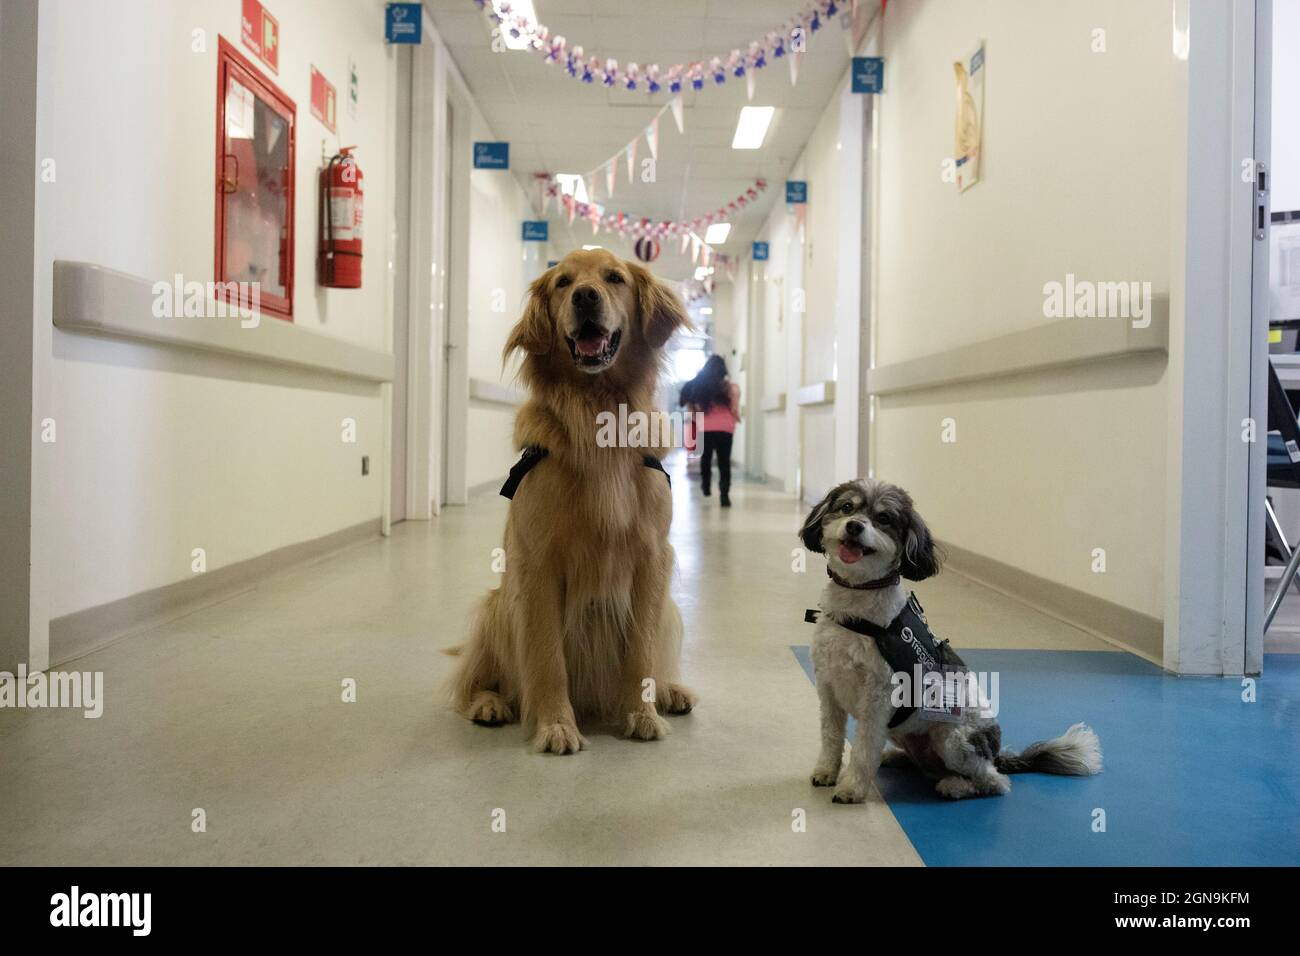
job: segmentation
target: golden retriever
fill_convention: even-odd
[[[670,729],[660,713],[685,714],[695,705],[694,694],[675,682],[682,629],[680,613],[667,591],[675,557],[668,540],[672,506],[668,476],[645,463],[647,454],[661,457],[663,448],[605,447],[598,441],[600,412],[654,413],[654,393],[666,341],[689,321],[678,297],[641,266],[600,250],[574,251],[532,283],[524,313],[507,340],[502,359],[524,352],[520,373],[531,394],[517,415],[513,440],[520,449],[541,448],[548,453],[521,479],[511,503],[505,530],[505,569],[501,584],[480,605],[452,687],[454,707],[472,722],[494,726],[522,719],[537,752],[572,755],[588,744],[577,723],[580,717],[619,723],[626,738],[660,740]]]

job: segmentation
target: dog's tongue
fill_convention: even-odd
[[[838,556],[841,561],[847,564],[852,564],[862,559],[864,552],[863,548],[859,545],[841,542],[838,551]]]
[[[577,349],[582,355],[592,356],[600,354],[605,348],[608,342],[608,337],[604,336],[592,336],[583,338],[577,339],[575,343]]]

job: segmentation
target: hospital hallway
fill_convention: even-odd
[[[800,510],[789,498],[750,482],[737,486],[730,513],[700,495],[679,452],[672,463],[677,571],[672,588],[687,622],[682,671],[701,702],[662,742],[624,741],[614,727],[584,729],[592,746],[573,759],[532,755],[519,725],[477,727],[453,713],[439,695],[454,663],[440,651],[464,638],[473,603],[497,583],[485,544],[499,536],[507,503],[489,492],[429,523],[404,523],[392,534],[276,575],[216,603],[110,645],[71,665],[103,672],[115,702],[94,722],[75,712],[0,714],[0,754],[27,773],[0,775],[0,864],[160,865],[935,865],[1172,864],[1283,864],[1294,854],[1297,822],[1282,794],[1298,784],[1300,745],[1276,723],[1300,704],[1300,655],[1278,658],[1261,684],[1257,718],[1241,701],[1235,684],[1182,683],[1136,657],[954,572],[916,587],[937,632],[959,644],[970,664],[999,670],[1007,746],[1045,738],[1085,718],[1106,742],[1106,773],[1085,781],[1034,775],[1018,777],[1008,800],[946,803],[906,770],[881,770],[883,800],[854,808],[833,805],[806,781],[818,747],[817,697],[805,668],[810,626],[802,622],[826,578],[820,566],[791,570]],[[1106,807],[1115,831],[1098,835],[1089,827],[1094,806]],[[1246,743],[1214,738],[1215,724],[1243,727]],[[1274,781],[1260,792],[1237,789],[1239,773]],[[207,833],[189,832],[192,807],[206,811]],[[340,682],[356,681],[355,703],[340,702]],[[1158,733],[1174,727],[1182,741],[1171,748]],[[507,831],[495,833],[488,821],[503,810]],[[806,813],[806,830],[792,830],[792,813]]]
[[[198,901],[200,880],[262,879],[279,867],[899,867],[922,899],[947,867],[1114,869],[1300,867],[1300,57],[1300,0],[0,0],[0,201],[8,226],[0,279],[0,868],[55,867],[61,893],[92,886],[77,868],[150,867]],[[1045,912],[1029,869],[1020,887],[968,876],[1025,912]],[[1092,918],[1124,915],[1123,876],[1093,888]],[[924,700],[931,678],[980,698]]]

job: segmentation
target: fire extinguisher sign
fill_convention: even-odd
[[[258,0],[243,0],[241,12],[241,40],[262,62],[274,72],[278,73],[279,29],[278,20],[267,11]]]
[[[336,117],[337,103],[336,89],[314,65],[311,68],[311,113],[318,120],[332,133],[336,133],[337,115]]]

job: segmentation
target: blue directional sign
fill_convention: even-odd
[[[420,44],[422,37],[422,4],[417,2],[387,4],[385,14],[385,40],[391,44]]]
[[[756,241],[752,243],[752,257],[754,261],[767,261],[769,258],[769,243],[761,241]]]
[[[523,221],[522,238],[525,241],[539,241],[544,242],[548,240],[548,222],[544,220],[540,221]]]
[[[884,58],[880,57],[856,57],[852,58],[851,85],[852,92],[856,94],[877,94],[883,92]]]
[[[473,148],[473,169],[488,169],[505,170],[509,168],[509,142],[475,142]]]
[[[786,181],[786,204],[803,204],[807,203],[808,191],[807,181]]]

